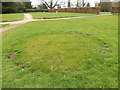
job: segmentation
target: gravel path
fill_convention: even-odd
[[[0,24],[23,24],[29,22],[34,21],[34,20],[30,14],[28,14],[24,13],[24,20],[11,22],[1,22]]]
[[[73,17],[61,18],[47,19],[34,19],[31,17],[33,16],[27,13],[24,13],[24,20],[11,22],[1,22],[0,24],[9,24],[11,25],[1,28],[0,29],[0,33],[4,32],[5,31],[9,30],[18,26],[22,24],[24,24],[28,22],[34,21],[38,21],[51,20],[60,20],[69,19],[80,18],[91,17],[102,16],[113,15],[111,14],[105,14],[97,15],[85,16]]]

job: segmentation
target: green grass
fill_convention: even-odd
[[[100,14],[111,14],[111,12],[100,12]]]
[[[0,28],[3,27],[5,27],[9,25],[10,24],[0,24]]]
[[[96,17],[76,19],[65,20],[43,21],[31,22],[20,26],[16,28],[3,33],[3,88],[118,88],[118,60],[117,56],[118,56],[117,50],[118,46],[118,33],[117,28],[118,30],[117,16],[102,16],[100,17]],[[10,53],[17,53],[11,60],[5,59]]]
[[[61,13],[57,12],[59,13],[55,13],[43,12],[32,12],[34,13],[30,13],[33,17],[34,19],[38,19],[45,18],[43,19],[55,18],[59,18],[70,17],[83,16],[89,15],[93,15],[93,14],[79,13],[63,13],[59,12]]]
[[[24,19],[24,15],[21,13],[15,13],[13,14],[2,14],[2,22],[6,22],[15,21],[23,20]]]

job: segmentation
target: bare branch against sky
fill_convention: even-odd
[[[2,2],[29,2],[34,0],[0,0]]]
[[[32,5],[36,6],[37,5],[40,3],[41,3],[42,0],[29,0],[32,1]],[[89,2],[93,4],[93,3],[97,1],[98,2],[101,0],[86,0]],[[77,0],[71,0],[71,3],[77,2]],[[64,0],[64,3],[65,2],[68,2],[68,0]],[[63,0],[58,0],[60,1],[59,2],[63,1]],[[45,0],[48,1],[50,0]],[[54,1],[55,0],[53,0],[53,1]]]
[[[54,3],[53,0],[50,0],[48,3],[46,0],[42,0],[42,4],[43,2],[49,9],[53,9],[56,5],[57,7],[58,0],[56,0]]]
[[[104,2],[115,1],[115,0],[87,0],[87,2],[90,2],[91,6],[94,6],[95,4],[95,2],[100,2],[100,1]],[[42,0],[30,0],[32,3],[32,5],[36,6],[40,3],[41,3]],[[59,0],[59,2],[64,1],[64,2],[68,2],[68,0]],[[71,3],[77,2],[77,0],[71,0]],[[116,0],[118,1],[120,1],[120,0]],[[50,0],[45,0],[48,1]],[[55,0],[53,0],[53,1],[54,1]]]

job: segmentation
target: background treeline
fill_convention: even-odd
[[[31,3],[32,2],[2,2],[2,13],[21,13],[26,12],[26,9],[31,9],[32,8]]]

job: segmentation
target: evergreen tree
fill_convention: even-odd
[[[70,0],[68,0],[68,7],[71,7],[70,2]]]
[[[87,6],[88,7],[90,7],[90,3],[88,1]]]
[[[2,13],[18,13],[25,12],[25,9],[29,9],[32,8],[31,3],[32,2],[2,2]]]

